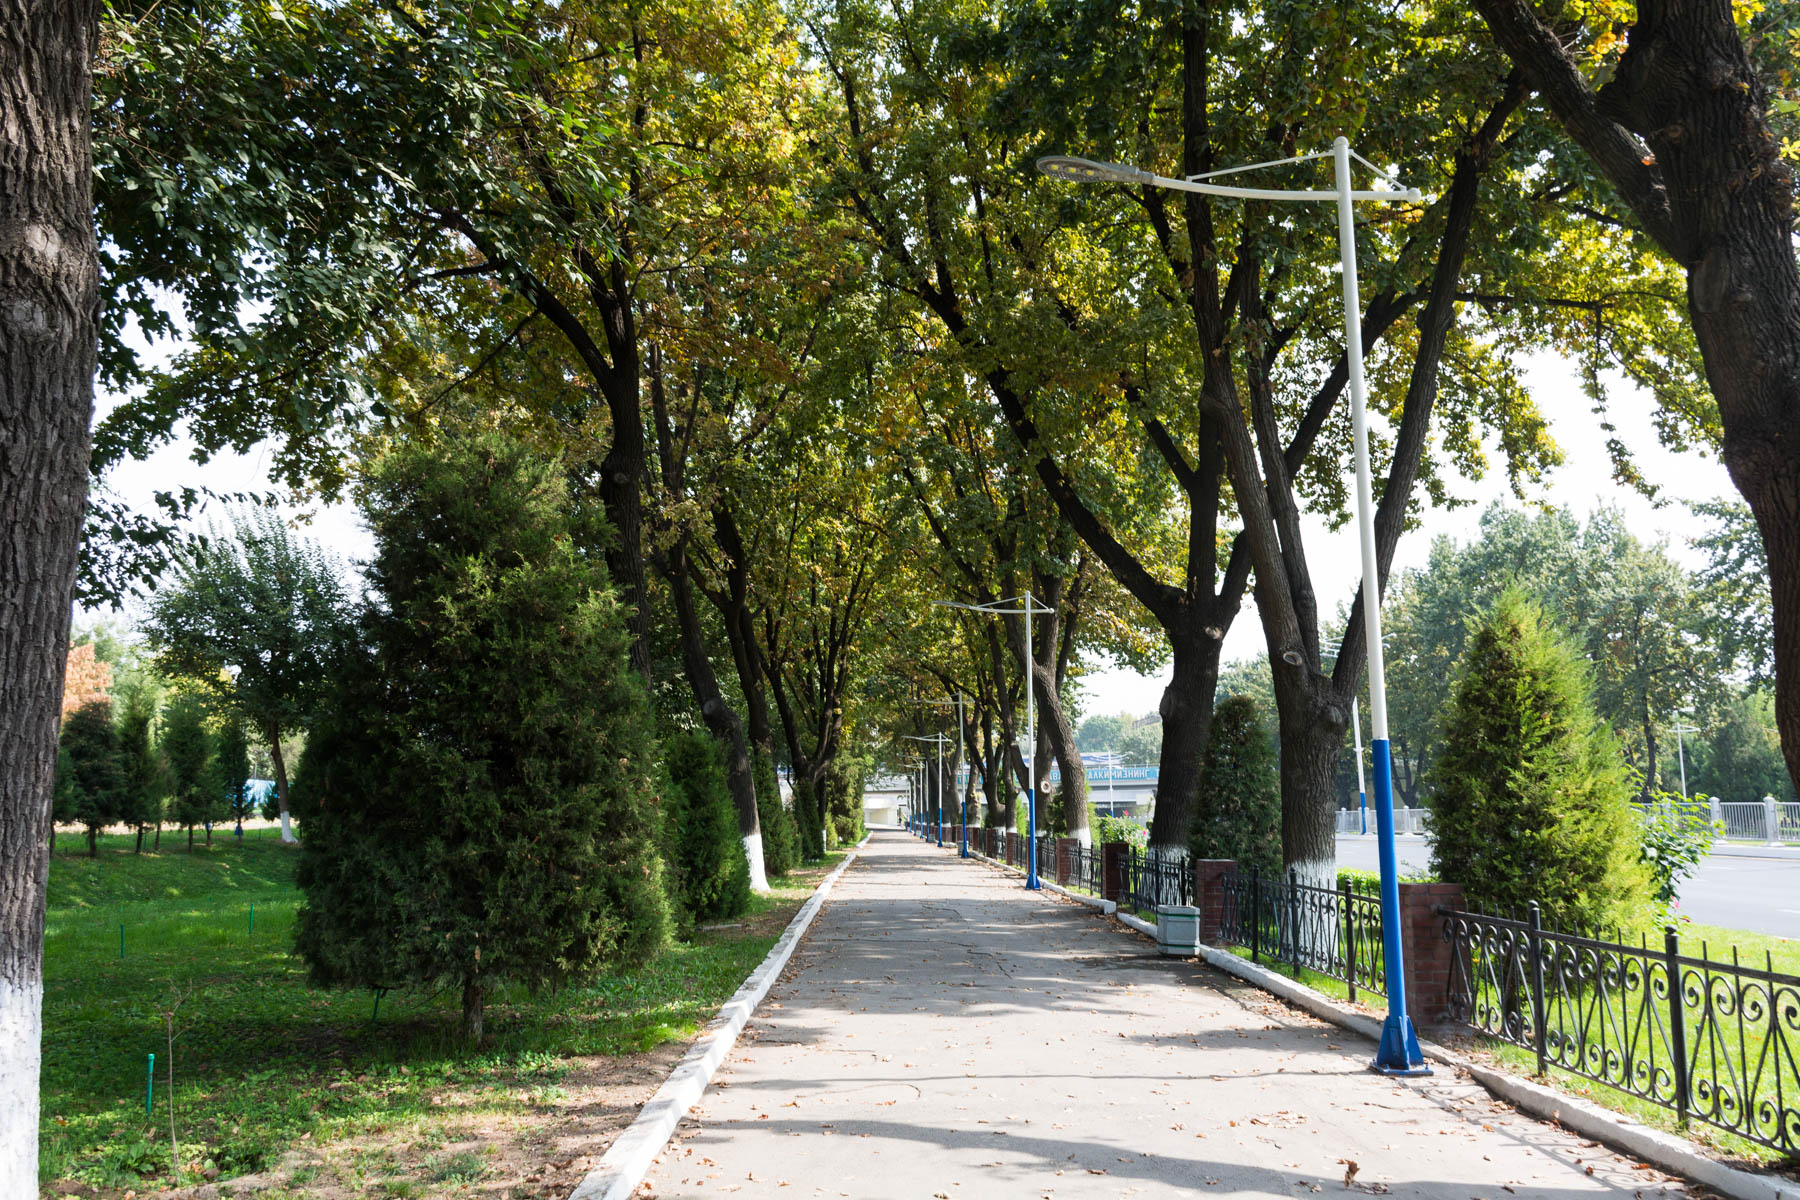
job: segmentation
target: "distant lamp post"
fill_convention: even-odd
[[[944,807],[943,800],[942,755],[944,742],[949,740],[939,733],[928,737],[911,735],[901,735],[909,740],[933,743],[937,745],[937,772],[932,790],[936,798],[937,824],[937,843],[940,848],[943,844]]]
[[[934,601],[935,605],[994,615],[1024,614],[1025,620],[1024,660],[1028,726],[1025,750],[1022,754],[1027,771],[1027,869],[1025,887],[1033,891],[1041,888],[1037,868],[1037,848],[1035,810],[1035,665],[1032,648],[1032,614],[1051,614],[1055,609],[1038,606],[1032,593],[1028,590],[1023,595],[982,604],[972,604],[942,600]]]
[[[1685,715],[1692,715],[1695,710],[1691,707],[1676,710],[1678,717],[1672,731],[1678,735],[1678,760],[1680,772],[1681,795],[1684,802],[1688,801],[1688,785],[1685,771],[1684,734],[1698,732],[1698,728],[1688,724],[1679,718]]]
[[[961,784],[953,777],[952,784],[957,793],[957,823],[960,833],[960,844],[959,857],[969,858],[968,839],[969,817]],[[957,740],[959,757],[966,748],[963,743],[966,729],[964,722],[963,693],[958,689],[955,694],[954,701],[944,700],[929,701],[933,706],[948,707],[953,703],[957,711]],[[970,771],[971,786],[973,773],[971,764]]]
[[[1074,182],[1116,182],[1240,199],[1334,202],[1337,211],[1348,379],[1350,389],[1357,510],[1362,567],[1362,595],[1368,647],[1373,769],[1378,823],[1384,946],[1389,1009],[1372,1069],[1391,1075],[1429,1074],[1406,1005],[1392,798],[1392,785],[1371,478],[1369,462],[1364,369],[1354,231],[1354,201],[1421,201],[1419,190],[1401,187],[1359,191],[1353,187],[1350,171],[1353,158],[1391,183],[1398,181],[1351,150],[1345,137],[1335,138],[1329,155],[1336,169],[1333,190],[1248,188],[1205,182],[1225,175],[1322,159],[1323,152],[1214,171],[1187,178],[1162,177],[1135,167],[1066,156],[1040,157],[1037,169],[1051,177]]]

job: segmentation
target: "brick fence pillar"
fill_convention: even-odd
[[[1006,850],[1005,861],[1011,864],[1018,865],[1024,860],[1020,850],[1020,844],[1022,839],[1016,831],[1008,830],[1005,835],[1006,841]]]
[[[1209,860],[1197,859],[1193,861],[1194,883],[1194,904],[1199,910],[1199,939],[1203,944],[1219,945],[1218,936],[1224,924],[1226,897],[1225,880],[1237,872],[1236,860]]]
[[[1444,918],[1439,908],[1461,910],[1465,901],[1460,883],[1400,883],[1399,887],[1400,921],[1406,959],[1406,985],[1408,1010],[1416,1026],[1423,1027],[1443,1022],[1449,1018],[1449,994],[1454,957],[1458,948],[1444,937]]]
[[[1117,902],[1122,898],[1126,873],[1126,856],[1130,845],[1122,842],[1109,842],[1102,845],[1102,898]]]
[[[1074,837],[1060,837],[1055,840],[1056,861],[1054,874],[1055,880],[1059,885],[1065,886],[1069,884],[1078,843]]]

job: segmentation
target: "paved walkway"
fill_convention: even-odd
[[[644,1195],[886,1198],[1304,1196],[1317,1192],[1494,1200],[1687,1195],[1683,1185],[1492,1102],[1478,1086],[1445,1074],[1401,1083],[1365,1071],[1373,1047],[1202,965],[1156,958],[1151,942],[1051,893],[1026,893],[1015,875],[926,846],[902,833],[878,833],[840,883],[804,943],[703,1101],[652,1171]]]

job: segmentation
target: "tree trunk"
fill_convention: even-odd
[[[1657,768],[1657,743],[1654,731],[1654,723],[1646,705],[1643,720],[1643,726],[1646,743],[1646,763],[1643,783],[1641,790],[1641,798],[1647,802],[1652,799],[1656,788]]]
[[[1282,728],[1280,761],[1283,862],[1297,874],[1299,884],[1330,889],[1336,887],[1336,775],[1349,723],[1349,712],[1333,700],[1329,679],[1283,664],[1273,673]]]
[[[153,851],[160,851],[160,836],[162,829],[162,824],[160,820],[154,825]]]
[[[1187,849],[1198,802],[1199,772],[1210,735],[1222,640],[1205,634],[1181,634],[1171,631],[1172,673],[1159,707],[1163,728],[1154,811],[1149,832],[1149,844],[1163,850]]]
[[[469,1046],[478,1046],[483,1039],[485,985],[478,975],[467,975],[463,981],[460,1032],[462,1040]]]
[[[191,856],[194,846],[194,826],[189,826],[187,830],[187,851]]]
[[[97,829],[93,826],[89,826],[87,830],[87,837],[90,858],[97,858]]]
[[[98,5],[91,0],[27,0],[9,5],[0,25],[0,288],[0,614],[0,884],[0,1126],[0,1200],[34,1200],[38,1193],[39,1088],[44,913],[53,789],[71,605],[86,499],[97,338],[97,256],[91,195],[91,74]]]
[[[136,827],[135,836],[134,853],[141,854],[146,830],[146,826],[140,825]]]
[[[280,745],[281,731],[278,726],[270,725],[268,735],[275,775],[276,790],[278,798],[281,840],[285,844],[297,844],[297,839],[292,833],[289,809],[288,780],[284,757]],[[157,837],[160,838],[160,823]]]
[[[1773,608],[1777,724],[1790,777],[1800,783],[1800,441],[1792,434],[1800,404],[1800,277],[1794,248],[1793,170],[1782,163],[1767,119],[1769,94],[1750,64],[1728,0],[1642,3],[1612,81],[1595,94],[1553,30],[1545,26],[1528,0],[1475,0],[1499,46],[1522,68],[1558,119],[1666,253],[1686,270],[1689,315],[1723,427],[1722,460],[1755,516],[1767,552]]]
[[[732,795],[740,833],[749,865],[752,887],[761,893],[769,890],[764,864],[753,765],[741,720],[725,698],[708,656],[695,604],[684,542],[679,542],[668,552],[665,571],[676,609],[683,666],[692,693],[706,727],[724,751],[727,782]]]

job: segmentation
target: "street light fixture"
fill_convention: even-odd
[[[1398,918],[1398,894],[1387,713],[1368,443],[1364,370],[1354,232],[1354,201],[1419,202],[1423,195],[1415,188],[1354,189],[1350,172],[1353,158],[1390,183],[1399,181],[1350,149],[1347,139],[1339,135],[1329,151],[1336,173],[1332,190],[1245,188],[1205,181],[1232,174],[1323,159],[1324,152],[1218,170],[1186,178],[1168,178],[1134,167],[1067,156],[1039,158],[1038,170],[1051,177],[1076,182],[1112,182],[1142,185],[1230,198],[1281,201],[1332,201],[1337,209],[1348,376],[1350,389],[1365,628],[1367,633],[1372,726],[1371,750],[1377,811],[1384,945],[1389,1007],[1373,1069],[1390,1075],[1429,1075],[1406,1005],[1402,941]]]
[[[931,742],[937,744],[937,774],[933,791],[936,796],[936,807],[938,815],[937,826],[937,845],[943,847],[943,796],[942,761],[943,743],[948,740],[941,732],[930,736],[902,735],[908,740],[923,742]]]
[[[1032,654],[1032,614],[1051,614],[1055,609],[1038,606],[1032,593],[1028,589],[1023,595],[979,604],[940,600],[934,601],[934,605],[993,615],[1023,614],[1025,618],[1024,662],[1028,728],[1026,752],[1022,753],[1027,773],[1027,870],[1025,887],[1033,891],[1041,888],[1037,868],[1037,847],[1035,813],[1035,665]]]

